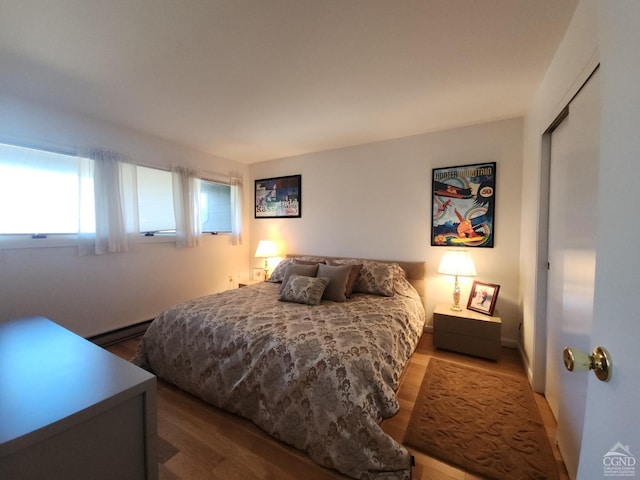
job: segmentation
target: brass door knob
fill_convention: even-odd
[[[563,351],[563,358],[564,364],[567,370],[572,372],[577,371],[584,371],[593,370],[597,378],[602,381],[609,381],[612,374],[612,364],[610,354],[604,347],[596,346],[591,355],[581,350],[565,347]]]

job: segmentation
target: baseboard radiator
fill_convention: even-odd
[[[103,347],[142,335],[146,330],[152,321],[153,320],[148,320],[136,324],[124,327],[87,338],[91,342],[102,347]]]

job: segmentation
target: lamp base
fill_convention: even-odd
[[[456,311],[462,311],[462,309],[459,304],[461,296],[457,276],[455,278],[455,285],[453,293],[453,302],[454,302],[451,306],[451,310]]]

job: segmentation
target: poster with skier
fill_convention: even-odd
[[[432,221],[431,246],[493,247],[495,226],[494,217],[496,186],[496,162],[441,168],[434,168],[432,172]]]

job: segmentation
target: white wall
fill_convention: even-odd
[[[538,253],[538,245],[546,242],[546,225],[540,220],[545,218],[545,201],[541,194],[541,183],[544,179],[542,152],[542,135],[556,117],[569,102],[597,65],[598,61],[596,5],[594,0],[585,0],[578,4],[574,16],[538,90],[524,123],[524,152],[523,161],[521,246],[520,253],[520,280],[521,294],[520,301],[523,314],[523,342],[522,346],[527,368],[535,390],[540,392],[544,389],[545,341],[546,331],[544,322],[546,278],[546,252]]]
[[[286,253],[298,253],[418,261],[427,261],[426,291],[428,319],[436,303],[451,302],[452,278],[438,275],[436,270],[445,248],[430,246],[431,168],[497,161],[496,227],[495,248],[475,248],[471,250],[479,275],[476,279],[502,285],[497,306],[503,319],[503,340],[512,347],[517,343],[520,318],[518,299],[518,267],[520,235],[520,210],[522,139],[523,119],[506,120],[348,148],[253,164],[250,172],[252,179],[295,174],[302,174],[302,216],[298,219],[253,219],[251,229],[251,248],[253,252],[260,239],[268,238],[282,242]],[[467,300],[471,281],[463,283],[463,303]],[[253,266],[260,266],[257,258]]]
[[[152,318],[166,307],[182,300],[229,288],[228,276],[233,275],[235,280],[247,278],[249,267],[248,241],[241,246],[231,247],[228,235],[204,237],[201,247],[190,249],[177,249],[173,244],[152,242],[141,244],[136,252],[78,258],[75,247],[15,249],[0,250],[0,320],[28,315],[43,315],[84,336],[98,334]],[[165,167],[175,164],[195,167],[208,174],[238,172],[247,180],[248,168],[242,164],[191,150],[164,140],[121,128],[108,123],[10,97],[0,96],[0,141],[4,141],[70,148],[93,146],[108,148],[130,155],[137,162]],[[247,200],[245,210],[247,226],[250,206]],[[247,199],[251,198],[249,185]]]

